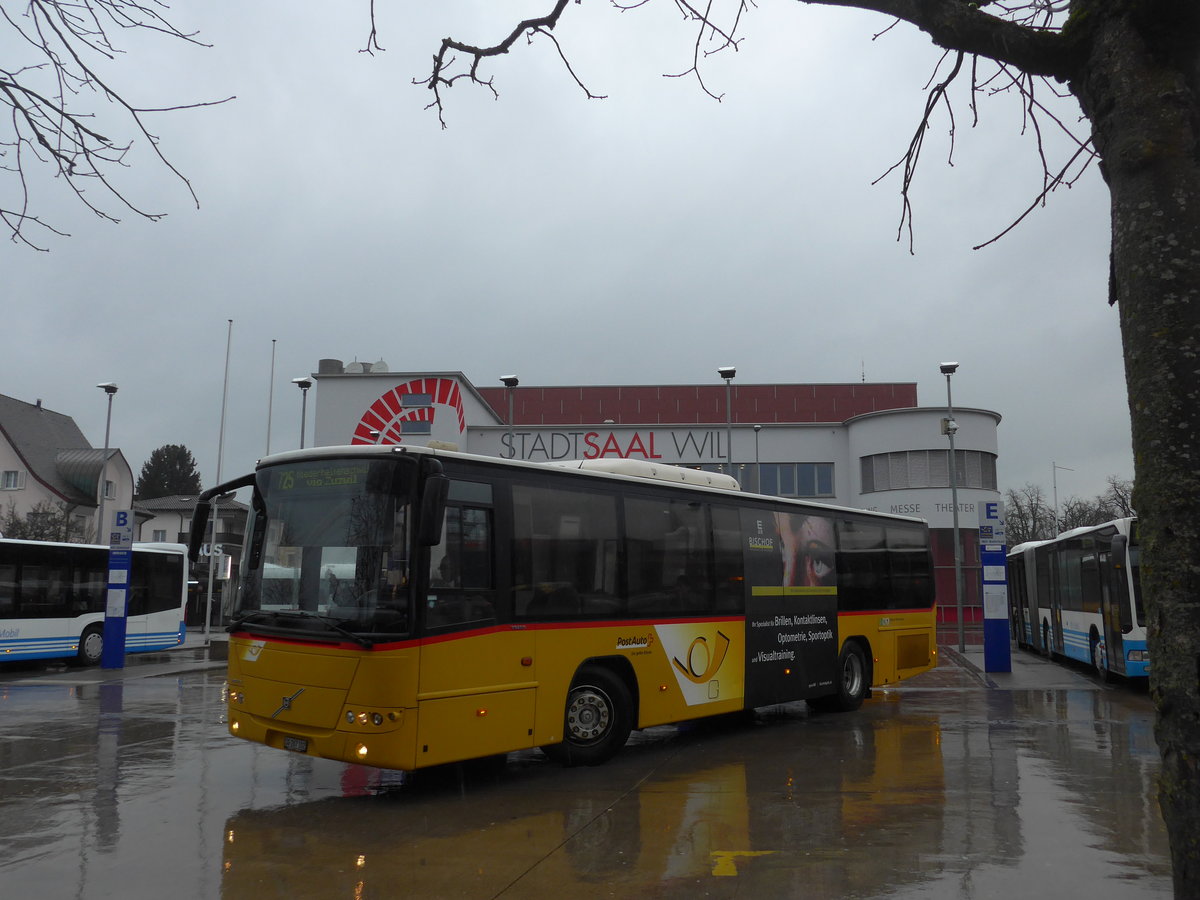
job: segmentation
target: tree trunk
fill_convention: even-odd
[[[1170,836],[1176,897],[1200,897],[1200,70],[1196,14],[1179,6],[1178,21],[1140,21],[1136,3],[1085,3],[1088,55],[1071,87],[1090,119],[1112,199],[1111,300],[1119,304],[1131,420],[1142,553],[1141,580],[1147,602],[1152,695],[1158,711],[1156,734],[1162,758],[1159,801]]]

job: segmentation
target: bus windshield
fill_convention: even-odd
[[[235,605],[234,626],[249,625],[276,630],[322,633],[332,640],[349,633],[361,642],[372,640],[363,635],[405,635],[411,628],[410,522],[416,472],[412,461],[397,458],[380,460],[315,460],[265,467],[258,472],[252,537],[251,562]]]

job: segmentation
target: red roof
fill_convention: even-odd
[[[611,420],[616,424],[721,424],[726,422],[726,386],[718,385],[629,386],[519,387],[513,389],[514,424],[527,426],[552,425],[595,425]],[[732,421],[739,423],[839,423],[863,413],[917,406],[917,383],[875,383],[758,385],[732,385]],[[504,387],[475,387],[503,422],[508,420],[508,389]]]

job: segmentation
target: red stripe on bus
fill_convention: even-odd
[[[927,608],[895,609],[881,609],[862,611],[838,611],[838,617],[888,615],[926,613],[933,613],[933,607]]]
[[[236,632],[233,637],[302,646],[323,646],[367,652],[389,651],[431,644],[437,644],[491,634],[565,629],[654,627],[659,624],[697,624],[746,621],[742,616],[715,616],[664,620],[656,619],[628,619],[510,623],[404,640],[378,643],[366,648],[351,642],[306,641],[301,639],[271,635],[258,635],[248,632]],[[868,616],[925,613],[932,612],[931,608],[858,611],[839,611],[838,617]]]

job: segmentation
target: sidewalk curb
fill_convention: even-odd
[[[1000,689],[999,685],[989,677],[973,662],[967,657],[956,649],[948,645],[939,645],[938,652],[976,679],[981,685],[990,689]]]

